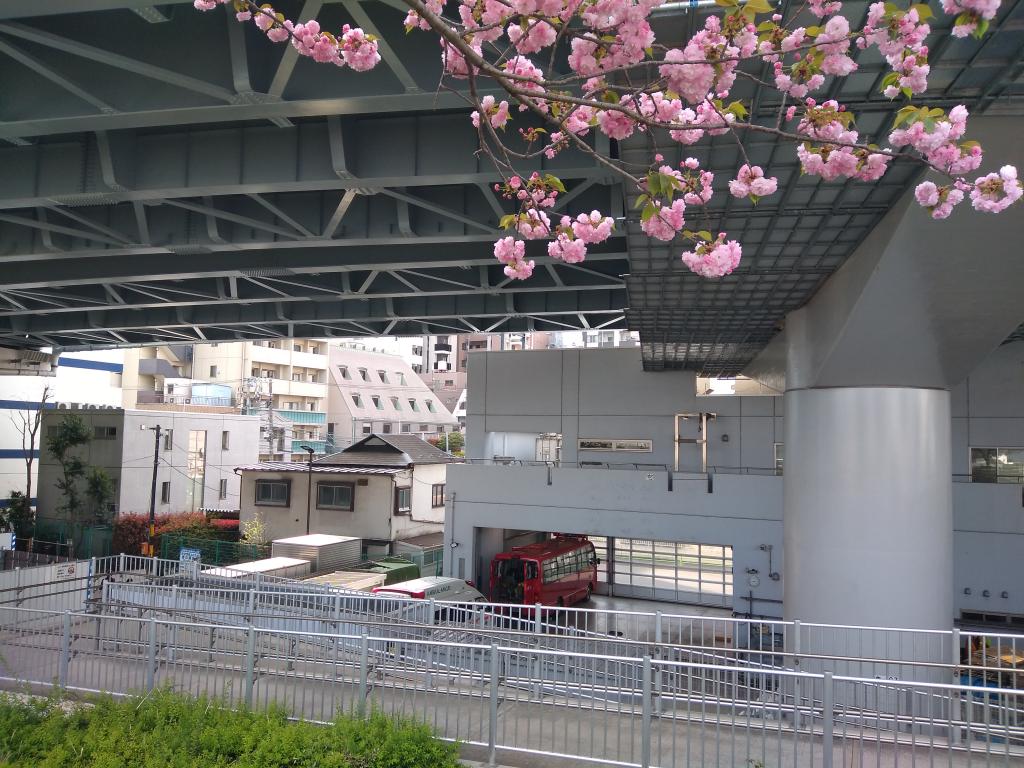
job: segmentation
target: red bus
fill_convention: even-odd
[[[557,535],[550,540],[520,547],[498,554],[492,562],[490,578],[491,599],[497,602],[531,605],[535,604],[564,606],[589,599],[597,582],[597,561],[594,545],[584,536]]]

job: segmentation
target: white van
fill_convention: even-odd
[[[442,601],[463,602],[486,602],[486,598],[479,592],[465,581],[457,578],[438,576],[431,576],[374,588],[372,593],[386,597],[391,596]]]

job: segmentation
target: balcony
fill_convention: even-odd
[[[281,409],[275,409],[275,415],[296,424],[321,425],[326,423],[326,412]]]
[[[143,358],[138,361],[138,374],[160,376],[167,378],[177,378],[181,377],[181,372],[165,359],[159,358]]]
[[[321,454],[326,453],[327,442],[323,440],[315,440],[293,439],[291,442],[291,454],[305,453],[304,445],[314,449],[314,453]]]
[[[452,345],[448,343],[444,342],[439,342],[434,344],[434,352],[452,352]]]

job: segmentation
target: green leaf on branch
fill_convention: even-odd
[[[659,212],[659,208],[652,203],[650,203],[645,206],[641,214],[641,221],[646,222]]]
[[[701,239],[708,242],[712,241],[713,237],[711,232],[707,230],[701,230],[695,234]]]
[[[741,101],[734,101],[727,106],[724,111],[734,115],[739,119],[745,118],[749,113]]]
[[[922,22],[934,17],[934,15],[929,5],[920,3],[912,6],[913,9],[917,11],[919,19]]]
[[[634,208],[639,208],[643,205],[650,199],[648,194],[640,194],[637,198],[634,204]]]
[[[979,39],[985,35],[988,30],[990,25],[990,21],[984,19],[980,20],[976,29],[973,34],[975,38]]]
[[[517,214],[510,214],[502,217],[499,222],[499,227],[502,229],[509,229],[515,227],[519,218]]]
[[[744,7],[745,10],[752,10],[756,13],[772,13],[774,10],[768,0],[747,0],[747,1]]]
[[[544,180],[546,184],[556,189],[561,193],[566,193],[566,189],[562,181],[557,177],[550,174],[545,174]]]

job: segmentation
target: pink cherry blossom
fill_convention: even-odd
[[[553,258],[572,264],[584,261],[587,253],[586,243],[582,240],[578,239],[573,239],[569,234],[562,232],[557,235],[556,239],[548,244],[548,254]]]
[[[752,196],[760,198],[773,194],[777,189],[777,178],[773,177],[769,178],[765,177],[763,169],[759,166],[751,166],[744,164],[739,170],[736,179],[729,182],[730,193],[734,196],[740,198]]]
[[[699,243],[693,251],[684,252],[681,257],[684,264],[695,273],[704,277],[713,278],[721,277],[730,274],[738,265],[742,256],[742,250],[740,244],[734,240],[725,241],[725,236],[723,232],[716,240],[710,243],[704,242]]]
[[[1017,169],[1013,166],[1008,165],[1001,167],[998,173],[991,173],[975,180],[970,196],[972,205],[976,210],[991,213],[999,213],[1021,198],[1024,192],[1017,178]]]
[[[642,222],[642,229],[649,236],[664,241],[672,241],[685,224],[684,214],[686,206],[685,201],[677,197],[670,206],[661,206],[657,213]]]
[[[614,224],[613,219],[609,217],[603,217],[598,211],[594,210],[589,215],[580,213],[572,224],[572,230],[575,236],[586,243],[600,243],[607,239],[611,234]]]

